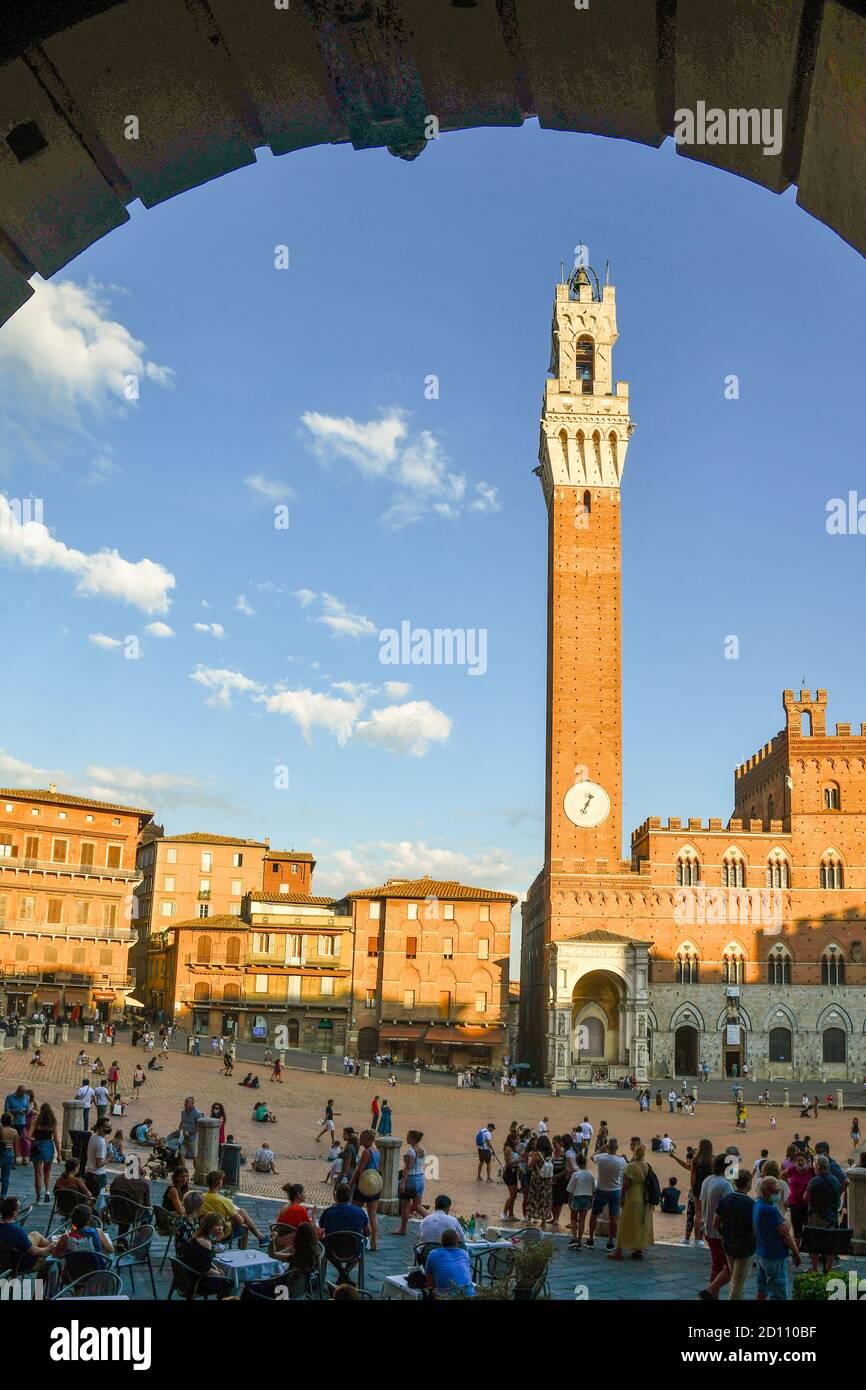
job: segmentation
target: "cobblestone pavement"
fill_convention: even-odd
[[[250,1156],[264,1133],[276,1152],[278,1179],[242,1170],[242,1189],[252,1196],[277,1197],[283,1182],[303,1181],[313,1194],[326,1175],[327,1146],[314,1142],[327,1098],[333,1097],[338,1127],[348,1122],[361,1129],[368,1123],[370,1102],[375,1092],[386,1093],[393,1110],[395,1135],[402,1136],[410,1126],[424,1130],[424,1145],[435,1166],[427,1191],[429,1201],[443,1190],[451,1196],[456,1213],[480,1212],[496,1220],[505,1194],[501,1183],[476,1183],[475,1134],[483,1122],[494,1121],[497,1152],[512,1117],[532,1126],[547,1115],[550,1130],[567,1129],[587,1115],[596,1128],[603,1117],[625,1150],[632,1134],[645,1140],[668,1131],[683,1155],[687,1144],[707,1136],[719,1149],[736,1140],[750,1165],[764,1147],[780,1159],[795,1131],[830,1141],[834,1157],[845,1163],[851,1151],[849,1132],[854,1111],[820,1113],[820,1119],[800,1120],[798,1108],[763,1110],[749,1105],[747,1133],[736,1134],[731,1103],[700,1103],[695,1116],[640,1112],[634,1097],[581,1091],[556,1099],[526,1089],[512,1099],[495,1092],[400,1081],[396,1088],[387,1088],[380,1081],[285,1068],[283,1084],[269,1082],[267,1068],[260,1067],[261,1089],[254,1093],[239,1087],[238,1078],[250,1067],[237,1063],[234,1080],[223,1077],[221,1061],[209,1055],[196,1058],[177,1051],[170,1053],[162,1071],[148,1073],[141,1099],[130,1106],[120,1125],[127,1133],[134,1120],[150,1116],[163,1134],[177,1127],[183,1096],[193,1093],[200,1109],[207,1114],[213,1101],[221,1101],[228,1115],[228,1128]],[[61,1120],[60,1100],[73,1096],[86,1071],[74,1064],[80,1043],[43,1048],[45,1068],[30,1066],[30,1054],[6,1049],[0,1057],[0,1094],[4,1096],[21,1082],[56,1107]],[[146,1055],[122,1041],[113,1054],[107,1048],[99,1049],[104,1061],[114,1054],[119,1064],[122,1094],[129,1095],[135,1062],[147,1063]],[[682,1218],[656,1216],[656,1240],[674,1242],[682,1235]],[[277,1115],[277,1124],[257,1125],[251,1119],[253,1100],[262,1095]],[[652,1160],[663,1186],[671,1173],[687,1175],[660,1154]],[[777,1130],[770,1129],[770,1114],[776,1116]]]

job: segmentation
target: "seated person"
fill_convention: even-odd
[[[175,1250],[178,1258],[185,1263],[185,1247],[197,1233],[201,1224],[204,1198],[203,1193],[196,1191],[187,1191],[184,1196],[181,1207],[181,1218],[176,1225],[174,1234],[175,1244]]]
[[[122,1129],[117,1129],[111,1139],[108,1140],[107,1149],[107,1157],[109,1162],[122,1163],[125,1157],[124,1150],[125,1141]]]
[[[354,1204],[351,1200],[351,1190],[347,1184],[341,1183],[336,1186],[334,1194],[335,1199],[334,1204],[324,1209],[319,1217],[318,1228],[320,1236],[324,1236],[347,1231],[366,1237],[371,1233],[365,1207]]]
[[[264,1238],[249,1213],[238,1207],[220,1191],[225,1178],[224,1173],[220,1170],[213,1170],[206,1176],[207,1190],[203,1204],[203,1212],[207,1214],[218,1213],[223,1220],[226,1238],[234,1232],[240,1233],[239,1248],[246,1249],[251,1232],[261,1244]]]
[[[676,1176],[669,1178],[668,1186],[661,1190],[661,1197],[660,1212],[666,1214],[681,1214],[685,1207],[679,1203],[680,1190],[676,1185]]]
[[[241,1086],[247,1087],[251,1084],[252,1074],[250,1071],[238,1084]]]
[[[153,1071],[160,1071],[164,1069],[163,1066],[158,1063],[155,1057],[151,1057],[146,1070]]]
[[[86,1065],[88,1063],[89,1059],[83,1048],[78,1054],[75,1065],[78,1066]]]
[[[456,1232],[447,1228],[442,1234],[441,1246],[431,1251],[427,1258],[425,1268],[432,1288],[437,1291],[446,1291],[453,1287],[464,1288],[470,1293],[474,1294],[471,1272],[471,1264],[468,1253],[460,1247]]]
[[[254,1107],[252,1118],[257,1122],[276,1122],[276,1118],[270,1110],[264,1101],[260,1101]]]
[[[48,1240],[38,1232],[27,1233],[17,1220],[20,1210],[20,1202],[17,1197],[7,1196],[0,1201],[0,1263],[8,1268],[15,1264],[17,1275],[42,1268],[47,1257],[54,1253],[56,1243]]]
[[[465,1247],[465,1234],[457,1218],[450,1214],[451,1198],[444,1194],[438,1194],[435,1200],[434,1210],[422,1219],[420,1227],[420,1240],[422,1244],[432,1242],[441,1242],[444,1231],[449,1229],[454,1231],[457,1235],[459,1244]]]
[[[135,1204],[131,1214],[131,1220],[118,1224],[118,1236],[124,1236],[131,1227],[152,1220],[150,1184],[144,1177],[130,1178],[124,1172],[114,1178],[109,1187],[109,1197],[118,1197]],[[135,1207],[143,1209],[137,1211]]]
[[[64,1167],[64,1172],[55,1180],[55,1191],[71,1190],[79,1194],[83,1202],[92,1203],[92,1195],[83,1180],[79,1175],[80,1164],[78,1159],[73,1158],[66,1161]]]
[[[277,1171],[274,1165],[275,1156],[273,1151],[267,1143],[263,1143],[263,1145],[256,1150],[253,1161],[252,1167],[254,1171],[262,1173],[272,1173],[276,1175]]]
[[[161,1204],[164,1210],[180,1217],[184,1216],[184,1199],[190,1190],[189,1183],[189,1174],[186,1166],[179,1166],[173,1171],[171,1184],[166,1188],[163,1194]]]
[[[134,1124],[130,1132],[130,1136],[133,1141],[144,1146],[153,1147],[163,1142],[160,1137],[156,1135],[152,1128],[152,1119],[149,1117]]]
[[[34,1053],[33,1057],[31,1059],[31,1065],[40,1066],[44,1067],[45,1063],[42,1058],[40,1049],[37,1048]]]
[[[105,1070],[104,1064],[101,1058],[97,1056],[94,1060],[90,1072],[102,1074]]]
[[[292,1183],[283,1185],[283,1190],[288,1196],[288,1203],[281,1208],[276,1219],[276,1224],[290,1229],[274,1233],[272,1240],[272,1252],[283,1257],[291,1253],[294,1247],[295,1232],[299,1226],[311,1222],[311,1213],[304,1200],[305,1194],[303,1185],[299,1183]]]
[[[286,1286],[288,1274],[300,1271],[309,1276],[317,1269],[319,1262],[319,1246],[314,1226],[308,1221],[297,1226],[295,1230],[294,1246],[291,1256],[286,1256],[286,1272],[266,1280],[257,1280],[247,1284],[242,1295],[242,1299],[251,1299],[257,1296],[278,1299],[280,1295],[279,1289]]]
[[[196,1233],[183,1247],[184,1251],[183,1263],[196,1274],[200,1276],[198,1291],[202,1293],[213,1293],[220,1299],[225,1298],[233,1292],[233,1281],[221,1273],[214,1265],[215,1246],[219,1240],[222,1227],[222,1218],[218,1212],[212,1211],[203,1216],[201,1223]]]
[[[54,1247],[53,1255],[64,1262],[68,1255],[78,1253],[94,1253],[98,1258],[98,1268],[103,1269],[109,1267],[109,1258],[114,1252],[114,1246],[104,1230],[91,1224],[93,1215],[91,1208],[83,1204],[75,1208],[71,1216],[69,1229],[60,1236]],[[62,1276],[66,1282],[65,1267],[62,1271]]]
[[[251,1088],[256,1089],[260,1087],[260,1081],[258,1075],[253,1075],[249,1085]]]

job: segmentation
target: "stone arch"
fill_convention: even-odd
[[[678,1004],[671,1016],[668,1026],[668,1031],[675,1031],[678,1027],[689,1025],[696,1026],[699,1031],[707,1032],[702,1011],[693,1003],[686,1001]]]
[[[740,1022],[749,1032],[753,1031],[751,1018],[747,1010],[743,1007],[742,1000],[737,1000],[738,1008],[738,1016],[736,1021]],[[715,1029],[719,1032],[728,1021],[735,1021],[728,1018],[727,1009],[723,1009],[718,1015]]]
[[[815,1031],[822,1034],[827,1028],[842,1027],[849,1034],[853,1034],[855,1030],[852,1018],[846,1009],[836,1003],[832,1003],[825,1006],[816,1020]]]
[[[768,1012],[763,1025],[763,1031],[768,1032],[775,1027],[787,1026],[793,1034],[798,1031],[796,1014],[787,1004],[779,1003],[771,1008]],[[777,1017],[781,1014],[783,1018]]]

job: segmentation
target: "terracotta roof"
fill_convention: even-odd
[[[23,801],[32,801],[63,806],[79,806],[126,813],[150,817],[154,814],[153,810],[129,806],[124,804],[116,804],[82,797],[73,793],[63,793],[55,791],[26,788],[0,788],[0,797],[13,798]]]
[[[347,898],[384,898],[417,899],[432,897],[447,900],[506,900],[514,903],[518,901],[517,896],[503,891],[472,887],[453,881],[439,881],[427,877],[416,880],[391,879],[383,886],[348,893]]]
[[[332,905],[342,900],[324,896],[315,896],[299,894],[272,892],[263,892],[251,891],[248,896],[255,902],[274,903],[306,904],[313,905]]]
[[[315,858],[311,853],[292,850],[279,850],[269,849],[265,856],[266,859],[273,860],[284,859],[304,862],[308,862],[314,864],[317,862]]]
[[[602,929],[596,929],[585,933],[576,934],[562,939],[573,942],[642,944],[643,938],[628,937]]]
[[[249,846],[267,848],[267,842],[258,840],[211,834],[203,832],[194,832],[190,833],[159,837],[163,842],[209,843],[219,845],[226,845]]]
[[[251,925],[239,916],[227,914],[219,914],[212,917],[187,919],[177,922],[173,922],[167,919],[165,925],[153,931],[150,941],[164,931],[196,929],[211,931],[212,929],[221,930],[250,931]]]

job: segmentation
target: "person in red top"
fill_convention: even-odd
[[[282,1078],[281,1074],[282,1070],[282,1064],[278,1056],[273,1063],[272,1072],[270,1080],[278,1082],[282,1085]]]
[[[794,1164],[786,1170],[785,1179],[789,1186],[788,1206],[790,1211],[792,1229],[798,1245],[800,1244],[808,1210],[807,1188],[814,1175],[814,1170],[805,1153],[797,1150],[794,1160]]]
[[[282,1190],[287,1194],[289,1201],[278,1213],[277,1224],[291,1229],[277,1233],[274,1238],[274,1250],[278,1252],[291,1253],[294,1247],[295,1232],[300,1225],[316,1222],[317,1214],[315,1207],[308,1208],[304,1203],[304,1189],[301,1183],[285,1184]]]
[[[370,1109],[371,1113],[371,1128],[375,1134],[376,1130],[377,1132],[380,1115],[379,1095],[375,1095],[372,1101]]]

